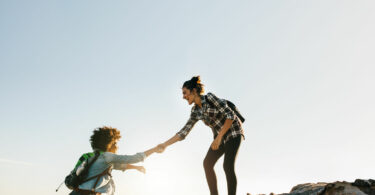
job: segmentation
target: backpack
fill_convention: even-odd
[[[234,112],[240,120],[243,124],[245,120],[245,119],[240,113],[236,106],[235,105],[235,104],[228,100],[224,100],[226,101],[228,106],[233,110],[231,111],[235,111]]]
[[[94,157],[90,156],[90,153],[82,155],[82,156],[79,160],[76,166],[71,172],[70,174],[65,177],[65,184],[68,188],[72,190],[77,189],[80,184],[84,183],[84,181],[86,178],[88,174],[89,169],[94,162],[96,161],[100,154],[99,152],[95,152],[94,155]]]
[[[245,119],[240,113],[236,106],[235,105],[235,104],[228,100],[223,99],[226,101],[226,102],[228,106],[229,108],[230,106],[230,108],[240,120],[243,124],[245,120]],[[206,98],[207,102],[213,107],[215,107],[215,105]]]
[[[73,170],[65,179],[65,184],[68,188],[73,190],[77,190],[79,185],[95,178],[96,178],[96,181],[94,185],[91,190],[94,191],[97,184],[100,178],[106,174],[110,175],[111,176],[110,172],[111,166],[109,167],[101,173],[97,175],[87,178],[89,169],[91,166],[97,159],[100,155],[100,152],[96,151],[95,152],[93,157],[92,153],[84,154],[79,160],[79,161],[76,166]]]

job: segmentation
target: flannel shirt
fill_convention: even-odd
[[[191,114],[189,119],[185,125],[177,134],[183,140],[189,133],[192,129],[195,124],[198,120],[202,120],[205,124],[211,128],[215,139],[227,119],[233,120],[232,125],[223,137],[223,141],[224,145],[228,140],[240,136],[244,137],[244,133],[240,119],[239,119],[227,104],[225,100],[220,99],[210,92],[206,95],[202,95],[201,98],[202,107],[194,105],[191,110]]]

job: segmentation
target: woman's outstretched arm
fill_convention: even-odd
[[[160,147],[157,146],[148,150],[144,151],[145,156],[147,157],[152,154],[156,152],[159,153],[163,152],[162,151]]]
[[[192,129],[195,124],[198,120],[195,116],[196,115],[192,114],[191,115],[184,127],[172,137],[163,143],[162,143],[157,146],[159,150],[164,151],[165,148],[173,144],[178,141],[184,140],[189,133]]]
[[[162,143],[157,146],[158,150],[159,153],[163,152],[166,148],[167,147],[170,145],[171,145],[178,141],[182,140],[180,136],[177,134],[175,135],[163,143]]]
[[[180,136],[177,134],[175,135],[169,139],[165,142],[159,145],[160,147],[160,145],[164,147],[164,148],[168,147],[168,146],[173,144],[178,141],[182,140]]]

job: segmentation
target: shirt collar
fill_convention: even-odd
[[[201,109],[198,105],[194,105],[193,109],[196,111],[202,109],[203,107],[206,103],[206,95],[202,95],[201,97],[201,101],[202,107]]]

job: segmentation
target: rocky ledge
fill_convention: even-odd
[[[353,182],[339,181],[331,183],[311,183],[301,184],[294,187],[292,189],[289,193],[278,194],[281,195],[375,195],[375,180],[371,179],[368,180],[358,179]],[[272,193],[269,195],[277,195]]]

